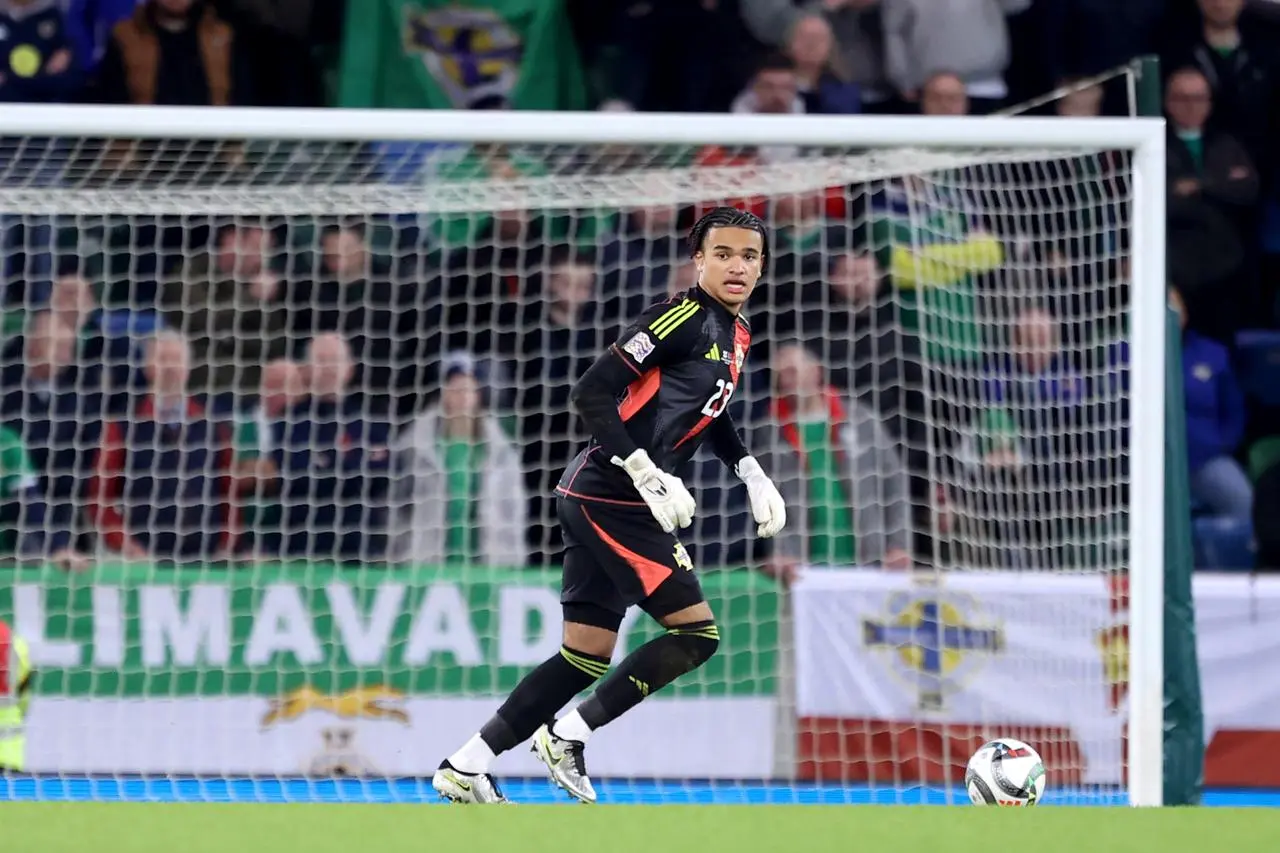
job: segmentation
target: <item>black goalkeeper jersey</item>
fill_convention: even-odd
[[[594,437],[566,469],[555,491],[574,499],[621,504],[642,504],[627,473],[610,461],[614,454],[624,457],[636,448],[644,449],[658,467],[673,474],[691,459],[703,441],[711,436],[716,453],[731,466],[746,454],[726,409],[736,389],[752,336],[746,319],[734,315],[698,287],[649,308],[604,352],[575,388],[578,407]],[[626,434],[609,428],[618,424],[614,417],[594,418],[584,402],[588,390],[610,393]]]

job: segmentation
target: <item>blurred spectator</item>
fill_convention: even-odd
[[[307,396],[307,378],[301,365],[289,359],[276,359],[263,366],[260,375],[260,385],[255,401],[238,411],[238,425],[236,437],[236,495],[254,495],[258,503],[279,492],[279,473],[275,465],[272,442],[274,425]]]
[[[1276,104],[1274,56],[1280,45],[1257,19],[1245,12],[1245,0],[1197,0],[1200,14],[1196,30],[1175,38],[1173,46],[1162,56],[1167,73],[1191,66],[1202,74],[1212,94],[1214,126],[1218,129],[1232,135],[1248,149],[1254,161],[1269,169],[1276,161],[1270,138]],[[1165,85],[1172,89],[1173,79]]]
[[[530,551],[534,560],[548,559],[560,550],[560,532],[555,513],[553,487],[585,437],[570,404],[570,392],[575,381],[616,337],[617,328],[603,321],[593,256],[564,249],[554,252],[540,292],[523,309],[513,340],[503,345],[503,351],[515,357],[518,392],[515,406],[530,502],[531,533]]]
[[[972,423],[956,453],[967,481],[962,489],[962,525],[969,527],[961,539],[972,547],[966,564],[1014,568],[1063,568],[1083,558],[1072,550],[1074,543],[1096,540],[1103,532],[1091,528],[1109,522],[1103,491],[1110,484],[1110,457],[1103,452],[1103,428],[1110,420],[1089,397],[1086,380],[1063,347],[1059,321],[1041,305],[1029,304],[1014,313],[1011,340],[987,358]]]
[[[794,64],[799,92],[804,104],[804,112],[808,114],[848,114],[861,112],[860,98],[857,86],[842,79],[835,69],[834,40],[830,25],[822,17],[806,16],[796,22],[788,47],[788,52]]]
[[[799,81],[795,62],[784,54],[776,53],[768,56],[759,64],[748,87],[735,100],[731,108],[734,113],[753,114],[796,114],[805,112],[805,103],[799,96]]]
[[[1009,38],[1005,17],[1029,8],[1032,0],[951,0],[943,4],[934,0],[881,0],[883,20],[887,78],[906,101],[918,101],[922,87],[929,78],[941,72],[953,73],[963,81],[974,114],[986,114],[998,108],[1009,95],[1003,75],[1010,57]]]
[[[1187,328],[1187,308],[1178,291],[1170,288],[1170,302],[1178,313],[1182,328],[1182,358],[1186,420],[1186,436],[1193,508],[1199,508],[1209,514],[1249,521],[1253,506],[1253,487],[1243,467],[1233,456],[1244,434],[1245,422],[1244,397],[1234,375],[1228,347]]]
[[[193,366],[190,386],[194,393],[247,392],[258,387],[260,365],[266,360],[283,356],[287,347],[285,332],[286,312],[283,303],[286,286],[280,275],[270,267],[275,248],[272,233],[261,224],[246,222],[221,226],[217,231],[212,249],[186,258],[177,276],[165,282],[159,299],[167,325],[184,333],[192,347]]]
[[[67,327],[78,331],[94,321],[94,316],[98,308],[92,285],[82,276],[75,274],[65,274],[58,277],[53,284],[49,305],[49,309],[57,320]]]
[[[875,411],[905,457],[913,479],[912,494],[923,497],[927,491],[923,482],[913,482],[928,475],[930,446],[927,430],[924,365],[918,337],[903,328],[890,281],[871,254],[846,250],[831,252],[819,277],[785,281],[769,291],[775,310],[760,318],[770,337],[782,340],[794,338],[811,347],[819,347],[831,382],[867,410]]]
[[[964,83],[957,75],[947,72],[940,72],[929,77],[924,84],[920,96],[920,110],[923,115],[932,116],[963,116],[969,114],[971,102]]]
[[[838,77],[858,89],[860,106],[871,112],[891,112],[897,109],[892,90],[885,77],[883,46],[883,31],[878,0],[814,0],[801,4],[788,0],[740,0],[741,14],[752,35],[763,44],[785,50],[797,59],[809,53],[806,45],[818,43],[814,36],[824,26],[834,44],[831,51],[830,66],[838,71]]]
[[[424,217],[428,233],[428,248],[466,266],[472,257],[472,250],[492,245],[494,254],[499,254],[509,246],[525,246],[535,243],[541,232],[542,223],[537,221],[534,212],[508,206],[496,211],[432,212]],[[434,159],[433,178],[444,183],[490,180],[496,182],[509,181],[536,174],[542,169],[535,159],[501,145],[476,145],[448,149]]]
[[[85,449],[95,447],[100,435],[100,401],[89,386],[78,387],[74,368],[75,330],[63,323],[49,310],[31,313],[21,336],[9,340],[0,353],[0,415],[3,425],[22,439],[39,480],[37,487],[47,505],[45,523],[31,529],[19,547],[20,553],[47,555],[53,562],[69,569],[85,568],[88,559],[75,548],[77,508],[76,501],[90,461]]]
[[[757,69],[749,85],[734,101],[731,108],[733,113],[744,114],[805,114],[805,100],[800,95],[800,84],[794,62],[784,54],[772,54],[764,59]],[[764,162],[786,161],[794,159],[800,154],[800,147],[792,145],[765,146],[754,151],[754,158]]]
[[[104,394],[105,413],[123,414],[127,407],[130,393],[135,386],[143,388],[144,382],[137,367],[144,362],[141,348],[133,337],[118,330],[98,304],[92,284],[79,274],[63,274],[54,281],[49,308],[56,318],[79,335],[74,381],[78,386],[96,389]]]
[[[0,101],[34,103],[70,102],[77,99],[84,81],[83,68],[73,50],[73,45],[59,0],[3,0],[0,4],[0,56],[7,57],[7,64],[0,68]]]
[[[231,27],[221,20],[207,0],[145,0],[130,17],[115,26],[99,71],[98,100],[104,103],[146,105],[241,106],[254,104],[254,89],[247,52]]]
[[[40,479],[32,465],[21,435],[6,427],[0,427],[0,554],[23,556],[21,550],[34,533],[37,537],[47,521],[47,508],[40,485]],[[88,560],[71,551],[61,562],[64,569],[84,569]],[[37,552],[28,556],[46,556]]]
[[[231,557],[237,545],[238,521],[231,499],[232,477],[232,439],[230,427],[207,418],[204,407],[187,393],[190,360],[186,341],[174,332],[161,332],[147,344],[145,371],[149,385],[148,393],[137,400],[129,418],[108,422],[96,460],[87,511],[104,547],[131,560],[157,559],[168,563]]]
[[[824,249],[828,231],[824,208],[825,190],[817,189],[784,194],[771,199],[768,212],[773,228],[771,252],[774,268],[779,271],[800,269],[813,262],[817,261]]]
[[[349,347],[340,334],[318,334],[312,341],[304,369],[309,395],[271,425],[270,442],[272,459],[280,477],[281,531],[264,536],[263,556],[360,561],[379,559],[387,553],[387,500],[393,468],[389,425],[372,419],[347,389],[355,371]]]
[[[635,208],[625,213],[619,233],[604,244],[601,253],[601,296],[607,311],[624,320],[634,317],[667,293],[673,267],[683,261],[682,242],[676,231],[679,210],[674,205],[656,205],[651,207]]]
[[[749,444],[780,489],[788,505],[788,525],[775,544],[774,564],[790,560],[819,565],[909,567],[910,525],[907,475],[894,443],[873,409],[843,400],[839,392],[825,383],[822,364],[815,355],[797,343],[778,347],[773,363],[774,389],[770,422],[756,428]],[[775,566],[775,573],[786,574]]]
[[[131,17],[138,6],[147,0],[64,0],[69,34],[73,43],[78,65],[88,74],[95,72],[106,51],[114,26]]]
[[[320,234],[321,264],[314,281],[297,283],[289,289],[290,325],[295,345],[305,345],[311,335],[339,332],[349,343],[356,368],[352,386],[380,411],[385,411],[390,401],[386,400],[397,366],[397,346],[415,322],[410,308],[414,289],[402,282],[393,282],[388,258],[373,254],[368,244],[367,230],[362,222],[326,226]]]
[[[524,488],[519,450],[488,409],[485,378],[470,355],[455,353],[445,366],[444,386],[439,402],[422,413],[400,434],[397,451],[408,478],[408,499],[398,525],[396,557],[420,564],[523,566],[527,560],[528,497]]]
[[[1005,260],[1004,245],[984,228],[973,200],[963,197],[965,172],[941,175],[911,175],[879,184],[868,205],[870,244],[874,248],[878,267],[888,273],[898,301],[899,321],[905,329],[919,335],[927,358],[943,370],[952,371],[983,356],[989,347],[979,320],[980,298],[978,275],[998,268]]]
[[[1178,279],[1199,329],[1215,336],[1230,336],[1258,309],[1246,265],[1251,247],[1242,242],[1241,225],[1252,220],[1260,180],[1247,152],[1235,138],[1207,123],[1213,106],[1209,85],[1204,76],[1194,69],[1182,69],[1169,78],[1165,101],[1169,120],[1167,150],[1169,239],[1171,268],[1178,271]],[[1220,287],[1229,281],[1231,296],[1226,299]]]

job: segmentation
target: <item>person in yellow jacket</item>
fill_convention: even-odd
[[[31,669],[29,648],[25,641],[15,634],[7,623],[0,619],[0,774],[8,772],[23,772],[25,768],[25,743],[24,724],[31,696],[35,672]]]

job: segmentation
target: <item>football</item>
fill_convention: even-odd
[[[986,743],[971,757],[966,768],[965,785],[972,802],[977,805],[1016,806],[1035,806],[1044,795],[1046,780],[1045,769],[1040,755],[1028,744],[1009,738],[1001,738]]]

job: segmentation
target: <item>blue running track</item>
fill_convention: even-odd
[[[371,780],[328,780],[263,778],[23,777],[0,777],[0,801],[217,802],[439,803],[428,781],[413,779]],[[599,780],[596,785],[601,802],[617,804],[948,804],[967,803],[967,798],[960,788],[923,787],[900,790],[880,787],[805,784],[785,785],[756,782],[658,781]],[[1211,790],[1204,795],[1206,806],[1265,807],[1280,808],[1280,790]],[[505,794],[521,804],[564,803],[568,799],[542,779],[501,779]],[[1115,790],[1051,791],[1044,804],[1115,806],[1126,803],[1125,793]]]

